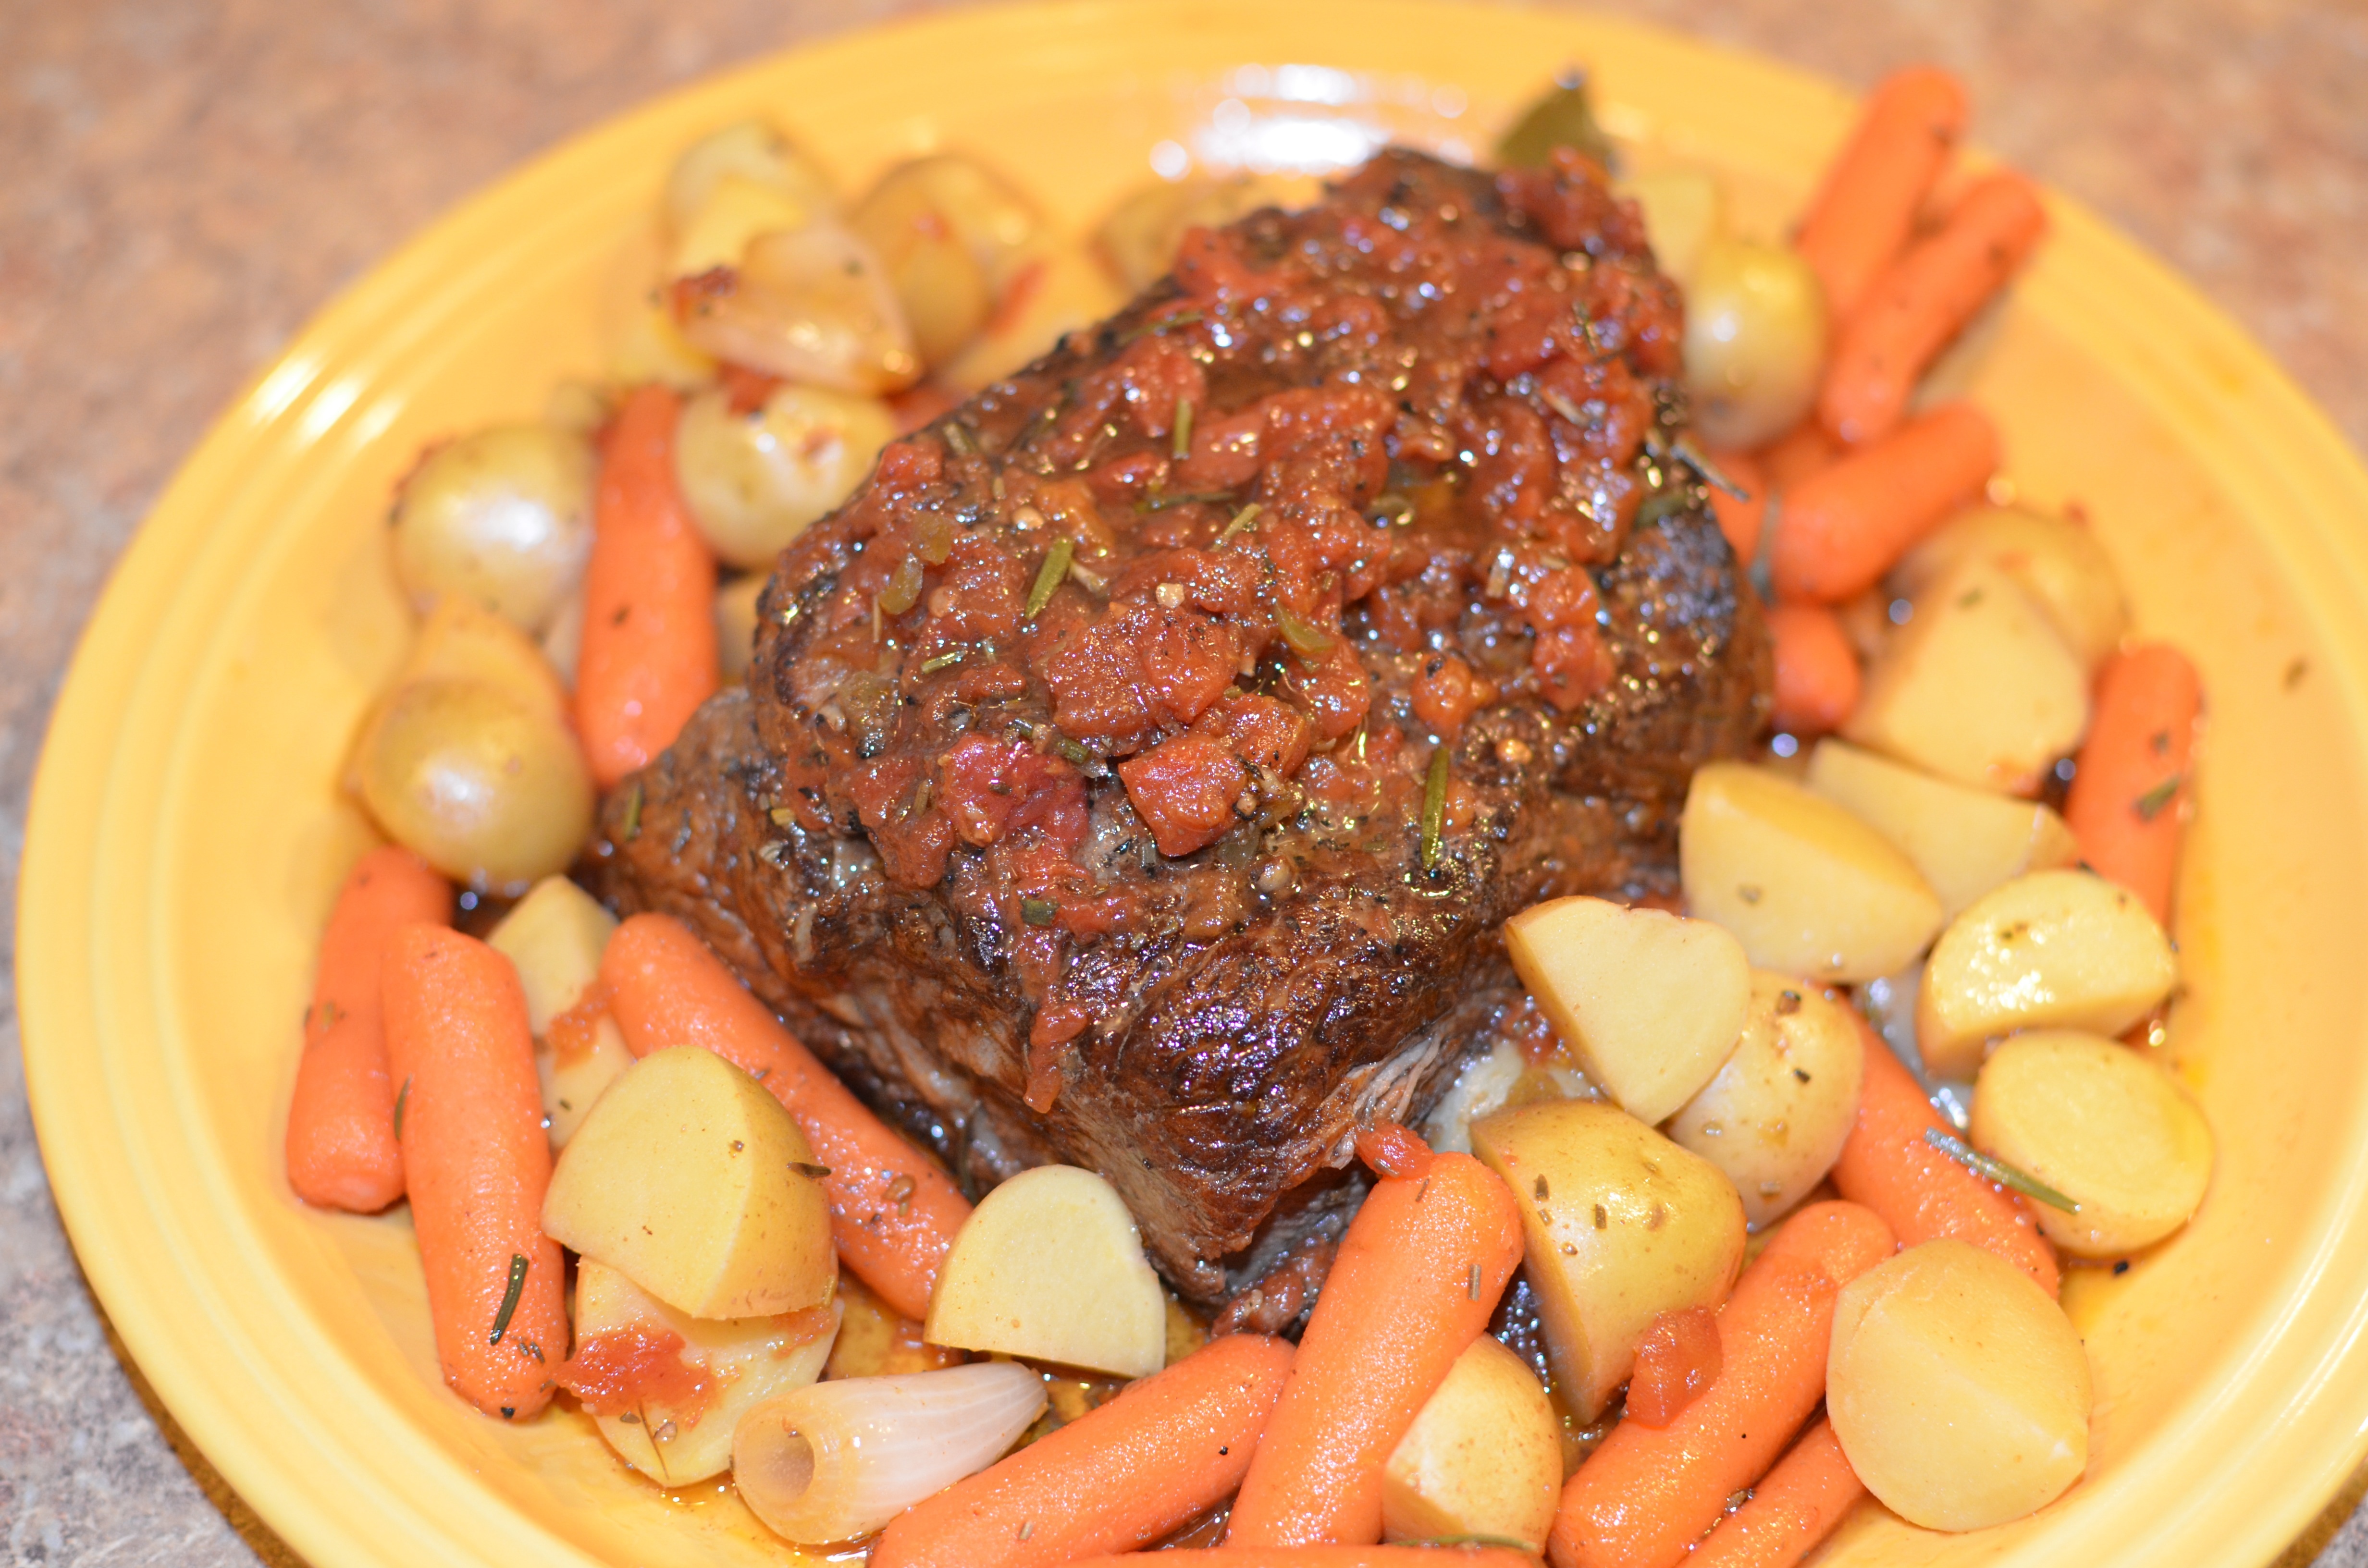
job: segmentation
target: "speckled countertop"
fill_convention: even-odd
[[[414,4],[308,5],[290,0],[17,0],[0,6],[0,878],[13,885],[34,757],[73,641],[119,549],[208,421],[322,301],[457,199],[565,135],[689,77],[823,33],[914,8],[875,0],[414,0]],[[2264,342],[2358,446],[2368,440],[2368,8],[2350,0],[1617,0],[1608,8],[1695,30],[1864,86],[1892,64],[1925,57],[1954,67],[1972,85],[1981,140],[2100,210],[2188,275]],[[0,1562],[196,1567],[294,1561],[190,1447],[114,1347],[58,1226],[29,1124],[13,1004],[14,896],[0,916]],[[2363,1473],[2284,1562],[2368,1568],[2368,1514],[2348,1520],[2368,1482]]]

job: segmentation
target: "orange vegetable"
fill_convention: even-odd
[[[1292,1348],[1283,1341],[1246,1333],[1215,1339],[1181,1361],[1129,1387],[1110,1402],[913,1507],[890,1524],[871,1554],[870,1568],[1055,1568],[1091,1553],[1134,1551],[1170,1533],[1231,1495],[1239,1484],[1291,1369]]]
[[[1755,457],[1765,476],[1770,494],[1781,500],[1807,479],[1838,460],[1841,449],[1813,418],[1806,418],[1784,435],[1757,449]]]
[[[2184,812],[2192,792],[2191,764],[2203,693],[2193,665],[2173,647],[2149,643],[2110,657],[2098,676],[2092,724],[2079,752],[2064,813],[2089,867],[2139,893],[2158,922],[2168,923]]]
[[[1862,1019],[1859,1021],[1865,1062],[1859,1114],[1830,1177],[1843,1196],[1879,1215],[1907,1247],[1946,1235],[1987,1249],[2028,1272],[2052,1297],[2058,1292],[2059,1272],[2055,1254],[2021,1202],[1927,1142],[1926,1131],[1950,1131],[1912,1075]]]
[[[1216,1550],[1181,1550],[1158,1553],[1156,1561],[1138,1554],[1101,1556],[1076,1561],[1069,1568],[1536,1568],[1536,1559],[1522,1551],[1493,1547],[1317,1546],[1242,1549],[1230,1546]]]
[[[1856,128],[1833,161],[1795,238],[1795,249],[1821,279],[1831,320],[1843,321],[1856,308],[1875,278],[1906,245],[1918,210],[1967,125],[1968,105],[1964,88],[1952,74],[1932,66],[1917,66],[1898,72],[1883,81],[1869,97]]]
[[[1253,1549],[1373,1542],[1382,1533],[1382,1471],[1388,1458],[1461,1353],[1481,1334],[1523,1250],[1518,1208],[1501,1180],[1471,1155],[1434,1154],[1417,1175],[1381,1176],[1344,1235],[1304,1334],[1288,1382],[1234,1504],[1227,1547]]]
[[[718,574],[712,551],[697,531],[675,484],[674,447],[680,399],[665,386],[645,385],[628,393],[607,437],[595,503],[595,538],[585,583],[585,613],[575,688],[575,718],[594,779],[605,790],[653,759],[675,739],[682,725],[720,683],[720,662],[712,604]]]
[[[1743,500],[1716,486],[1711,487],[1711,500],[1715,519],[1739,562],[1748,568],[1754,560],[1760,538],[1769,495],[1769,481],[1759,460],[1743,451],[1724,451],[1713,455],[1712,461],[1729,481],[1747,494]]]
[[[2000,461],[1999,439],[1990,420],[1970,405],[1960,403],[1939,407],[1804,479],[1784,494],[1770,551],[1775,589],[1782,599],[1839,602],[1874,585],[1907,550],[1940,525],[1962,503],[1978,494]]]
[[[386,941],[381,982],[387,1048],[396,1083],[404,1164],[438,1355],[446,1382],[482,1412],[509,1419],[535,1415],[552,1398],[556,1369],[570,1352],[561,1248],[542,1233],[541,1215],[552,1169],[524,994],[509,960],[477,940],[440,926],[422,923],[399,926]]]
[[[322,941],[312,1003],[304,1017],[304,1044],[287,1123],[285,1153],[290,1186],[305,1202],[359,1212],[377,1212],[404,1196],[404,1169],[393,1119],[396,1091],[389,1072],[381,999],[381,953],[390,932],[409,923],[449,923],[452,894],[450,886],[412,851],[385,846],[362,856],[339,892]]]
[[[1978,179],[1957,203],[1939,231],[1912,245],[1879,278],[1837,334],[1819,395],[1817,417],[1830,434],[1853,446],[1879,438],[1899,426],[1915,384],[1940,352],[2021,267],[2046,228],[2044,210],[2031,185],[2017,175],[1999,173]]]
[[[1850,1465],[1827,1421],[1816,1422],[1754,1489],[1744,1506],[1715,1528],[1688,1560],[1689,1568],[1791,1568],[1836,1528],[1867,1490]]]
[[[1712,1385],[1667,1427],[1656,1430],[1633,1421],[1622,1421],[1566,1483],[1547,1549],[1554,1568],[1672,1568],[1724,1514],[1728,1497],[1762,1476],[1823,1398],[1827,1344],[1836,1299],[1842,1286],[1894,1252],[1894,1235],[1877,1216],[1852,1203],[1824,1202],[1807,1205],[1786,1221],[1743,1274],[1717,1317],[1723,1365]]]
[[[830,1176],[823,1180],[831,1203],[834,1239],[843,1261],[899,1315],[922,1320],[945,1256],[971,1207],[939,1164],[882,1122],[803,1047],[696,936],[669,916],[644,913],[626,920],[610,937],[599,967],[610,1010],[635,1057],[681,1043],[702,1046],[756,1075],[791,1113]]]
[[[1777,728],[1798,735],[1822,734],[1838,729],[1850,718],[1861,695],[1861,674],[1856,652],[1832,608],[1819,604],[1779,603],[1765,611],[1774,655],[1773,720]]]
[[[1653,1429],[1666,1426],[1716,1380],[1722,1363],[1715,1312],[1700,1306],[1660,1313],[1639,1344],[1624,1405],[1625,1416]]]

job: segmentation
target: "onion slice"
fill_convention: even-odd
[[[990,1362],[898,1376],[850,1379],[813,1385],[763,1401],[750,1409],[734,1428],[733,1475],[743,1499],[767,1527],[794,1543],[820,1544],[854,1539],[879,1529],[908,1506],[996,1462],[1030,1426],[1048,1403],[1040,1375],[1016,1363]]]

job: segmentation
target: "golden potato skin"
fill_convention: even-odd
[[[1688,279],[1683,358],[1697,425],[1713,448],[1742,449],[1759,446],[1797,425],[1816,397],[1826,353],[1827,317],[1822,289],[1814,271],[1792,248],[1714,234],[1702,244]]]
[[[2076,1214],[2034,1204],[2040,1228],[2061,1249],[2077,1256],[2117,1257],[2157,1242],[2183,1226],[2203,1199],[2214,1164],[2214,1139],[2203,1111],[2147,1051],[2079,1030],[2038,1030],[2012,1036],[1989,1054],[1977,1081],[1970,1132],[1976,1146],[2040,1179],[2079,1204]]]
[[[1532,1552],[1543,1551],[1564,1478],[1559,1419],[1532,1369],[1498,1341],[1484,1334],[1458,1358],[1386,1462],[1383,1474],[1383,1517],[1384,1540],[1421,1541],[1453,1536],[1486,1535],[1520,1540]]]
[[[678,488],[701,534],[724,562],[746,570],[768,571],[776,556],[809,525],[840,505],[870,472],[881,449],[894,434],[894,421],[886,405],[874,398],[810,387],[786,386],[775,390],[758,409],[738,413],[723,389],[704,391],[684,404],[676,437],[676,471]]]
[[[1858,1026],[1845,1002],[1793,977],[1761,971],[1751,976],[1751,1000],[1740,1040],[1715,1077],[1667,1124],[1668,1136],[1726,1173],[1739,1192],[1747,1219],[1755,1230],[1768,1225],[1797,1205],[1831,1168],[1855,1120],[1863,1069],[1863,1048]]]
[[[493,611],[529,633],[541,631],[579,582],[590,551],[593,458],[585,438],[547,425],[500,426],[467,435],[433,449],[402,483],[392,517],[396,575],[416,608],[425,613],[448,596],[461,597]]]
[[[2056,1303],[2026,1274],[1984,1249],[1943,1238],[1906,1250],[1846,1285],[1838,1299],[1827,1358],[1827,1415],[1852,1468],[1880,1502],[1913,1523],[1950,1532],[1978,1529],[2023,1517],[2062,1494],[2086,1468],[2092,1399],[2091,1373],[2078,1337]]]
[[[1888,578],[1892,593],[1912,597],[1965,559],[1980,559],[2006,572],[2027,590],[2091,671],[2118,646],[2128,627],[2128,614],[2117,572],[2093,530],[2075,521],[2015,506],[1981,506],[1960,515],[1907,552]]]
[[[1549,1102],[1498,1112],[1472,1126],[1474,1153],[1508,1182],[1522,1211],[1527,1274],[1537,1293],[1555,1383],[1581,1423],[1595,1420],[1633,1369],[1637,1344],[1660,1312],[1723,1301],[1742,1263],[1747,1233],[1742,1205],[1731,1181],[1716,1167],[1612,1106],[1583,1102]]]

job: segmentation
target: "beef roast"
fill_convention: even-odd
[[[1156,1263],[1186,1298],[1212,1305],[1343,1222],[1360,1123],[1416,1117],[1521,998],[1497,930],[1506,916],[1548,895],[1667,892],[1674,880],[1677,816],[1693,767],[1751,744],[1764,720],[1770,665],[1764,633],[1683,437],[1677,293],[1652,266],[1638,218],[1584,162],[1494,176],[1391,151],[1348,176],[1316,207],[1190,234],[1173,274],[1114,319],[886,449],[867,485],[786,551],[766,592],[748,683],[709,702],[669,752],[606,802],[598,875],[620,907],[670,911],[698,929],[866,1098],[939,1149],[973,1187],[1050,1160],[1099,1170],[1124,1194]]]

